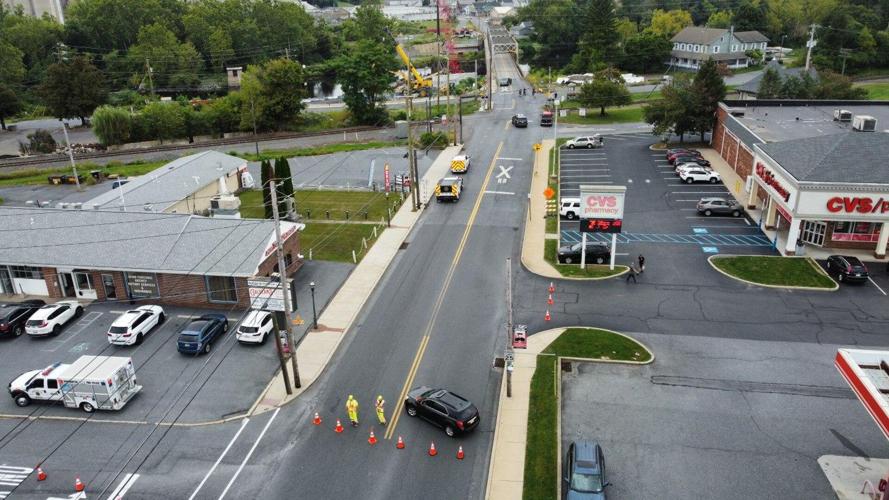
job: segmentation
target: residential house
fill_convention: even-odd
[[[743,84],[735,88],[741,99],[757,99],[758,92],[764,75],[764,71],[755,77]],[[801,78],[806,72],[804,67],[789,68],[774,60],[766,65],[766,70],[771,69],[775,70],[783,83],[790,76]],[[816,69],[813,67],[808,70],[808,74],[817,81],[818,79],[818,74]]]
[[[524,21],[510,29],[510,33],[514,38],[519,39],[528,38],[534,33],[534,29],[533,22],[528,21]]]
[[[764,52],[769,39],[757,31],[736,32],[733,28],[728,29],[697,27],[687,27],[672,38],[673,48],[671,52],[671,65],[679,68],[698,69],[703,61],[712,59],[725,64],[730,68],[747,68],[752,61],[746,54],[747,50],[758,49]]]

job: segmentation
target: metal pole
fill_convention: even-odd
[[[319,329],[318,328],[317,316],[315,300],[315,283],[311,281],[310,285],[312,301],[313,321],[313,325],[315,330]]]
[[[463,116],[462,111],[462,107],[463,97],[465,96],[460,96],[459,99],[459,107],[458,105],[459,111],[459,142],[463,144],[463,131],[462,122]]]
[[[441,43],[440,20],[440,8],[437,0],[436,0],[436,66],[436,107],[440,106],[440,95],[441,93],[440,80],[441,66],[440,68],[441,56]],[[427,119],[431,118],[427,115]]]
[[[617,234],[613,232],[612,237],[611,247],[610,264],[610,270],[614,270],[615,265]]]
[[[506,258],[507,270],[507,349],[506,351],[508,359],[504,363],[506,371],[507,383],[507,397],[511,397],[512,389],[511,385],[512,371],[512,363],[509,359],[514,359],[514,350],[512,344],[513,322],[512,291],[511,258]]]
[[[254,100],[251,96],[251,112],[253,128],[254,139],[255,145],[255,153],[258,157],[259,153],[258,145],[257,130],[255,112]]]
[[[581,269],[585,269],[586,261],[586,251],[587,234],[585,231],[581,233],[582,237],[581,242],[581,260],[580,265]]]
[[[283,299],[285,311],[285,318],[287,322],[286,329],[289,344],[291,351],[291,363],[294,376],[294,386],[300,389],[301,385],[296,356],[296,347],[293,341],[292,324],[292,313],[290,301],[290,288],[285,264],[283,248],[283,242],[281,236],[280,221],[277,202],[276,184],[274,179],[270,180],[271,200],[275,225],[276,249],[280,279],[283,287]]]
[[[553,128],[554,132],[553,135],[555,152],[554,155],[554,163],[555,167],[560,169],[559,158],[560,154],[560,150],[557,139],[557,133],[558,121],[559,111],[558,113],[559,100],[554,98],[554,110],[553,117],[554,123]]]
[[[62,120],[62,127],[66,144],[68,154],[71,165],[72,166],[77,190],[80,191],[81,187],[75,162],[67,131],[67,124]]]
[[[414,211],[419,210],[419,196],[416,176],[413,168],[414,156],[414,145],[412,125],[412,94],[411,73],[409,65],[407,68],[407,88],[405,98],[406,113],[408,133],[408,147],[409,175],[411,178],[411,193]]]

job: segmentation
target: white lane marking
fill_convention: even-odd
[[[223,491],[217,500],[222,500],[226,495],[245,466],[247,462],[251,457],[255,450],[279,412],[281,408],[279,406],[275,411],[265,426],[249,451],[241,463],[239,467],[228,483]]]
[[[672,194],[725,194],[728,192],[726,191],[690,191],[692,192],[687,191],[683,192],[671,191]]]
[[[511,178],[509,171],[513,169],[514,168],[513,166],[505,167],[501,165],[498,165],[500,171],[496,176],[497,179],[503,178],[507,179],[507,180]]]
[[[181,314],[177,315],[177,318],[184,319],[189,319],[194,317],[196,316],[190,315]]]
[[[116,310],[112,310],[108,312],[111,314],[123,314],[127,312],[128,311]]]
[[[245,418],[242,422],[241,426],[212,466],[191,495],[188,500],[193,500],[199,492],[208,479],[216,469],[240,435],[249,421],[249,418]]]
[[[502,157],[498,157],[499,160],[516,161],[525,161],[521,158],[518,158]]]
[[[602,177],[609,177],[612,175],[608,174],[575,174],[573,175],[564,175],[559,177],[564,178],[588,178],[593,177],[597,178]]]
[[[691,219],[721,219],[740,220],[739,218],[728,216],[687,216],[684,218]],[[735,227],[739,227],[737,226],[732,226]],[[693,209],[689,209],[687,210],[691,210]]]
[[[869,275],[868,280],[885,296],[887,295],[885,291],[874,282],[870,276]]]
[[[744,222],[749,226],[751,225],[750,221],[746,218],[744,218]]]
[[[679,199],[675,200],[672,201],[676,202],[696,202],[701,201],[698,199]]]
[[[141,476],[138,474],[126,474],[115,490],[107,497],[107,500],[121,500],[124,496],[138,479]]]
[[[41,349],[41,351],[48,352],[53,352],[59,349],[63,345],[77,336],[85,330],[100,317],[105,313],[102,312],[93,311],[88,313],[71,326],[67,324],[63,327],[66,334],[65,339],[61,340],[54,340],[53,343],[54,347],[46,349]]]
[[[515,195],[515,193],[514,192],[496,191],[488,190],[483,193],[488,194],[496,194],[511,195]]]

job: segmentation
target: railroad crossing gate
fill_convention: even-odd
[[[853,349],[840,348],[835,358],[835,365],[858,398],[882,431],[885,437],[889,438],[889,351]]]

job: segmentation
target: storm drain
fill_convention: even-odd
[[[657,375],[650,378],[653,384],[728,391],[782,394],[843,399],[856,399],[855,395],[847,388],[797,384],[788,384],[718,379],[695,378],[691,377]]]
[[[405,241],[400,245],[399,250],[405,250],[408,246],[409,242]]]

